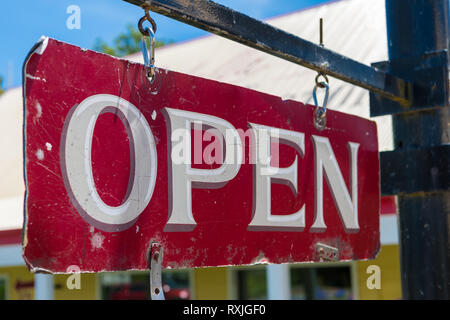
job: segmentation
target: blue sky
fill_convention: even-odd
[[[0,75],[4,77],[3,88],[21,86],[21,69],[23,61],[28,51],[41,35],[49,36],[85,48],[92,49],[98,37],[110,44],[117,35],[125,30],[128,24],[136,25],[137,21],[143,14],[142,9],[121,0],[24,0],[20,1],[3,1],[0,16],[1,43],[0,52]],[[305,8],[329,1],[330,0],[215,0],[219,3],[258,19],[265,19]],[[157,38],[163,40],[183,41],[205,35],[206,32],[154,13],[152,15],[158,25]],[[80,29],[67,29],[66,22],[70,15],[66,9],[72,5],[77,5],[80,9]]]

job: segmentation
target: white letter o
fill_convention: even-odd
[[[61,167],[63,175],[63,179],[71,201],[81,216],[90,224],[101,230],[111,232],[124,230],[132,226],[149,202],[152,196],[156,180],[157,164],[156,148],[152,132],[144,116],[135,106],[126,100],[113,95],[99,94],[88,97],[70,111],[65,121],[61,144]],[[94,182],[91,161],[91,151],[94,128],[98,117],[105,112],[111,112],[119,116],[128,132],[130,144],[131,165],[128,189],[123,203],[115,208],[105,204],[98,194]]]

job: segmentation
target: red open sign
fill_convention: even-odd
[[[68,266],[77,265],[83,271],[107,271],[148,268],[147,254],[152,242],[158,242],[164,249],[163,266],[172,268],[251,264],[262,262],[281,263],[315,261],[322,259],[345,260],[374,258],[379,248],[379,163],[376,124],[372,121],[328,110],[327,127],[321,132],[313,124],[314,107],[239,87],[160,69],[153,83],[148,82],[142,65],[86,50],[47,38],[28,58],[25,68],[25,174],[27,191],[24,245],[24,258],[31,269],[66,273]]]

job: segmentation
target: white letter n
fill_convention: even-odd
[[[344,224],[344,228],[347,233],[359,232],[358,215],[358,192],[357,169],[357,155],[359,144],[351,142],[347,143],[351,154],[350,159],[350,172],[351,198],[340,170],[334,153],[332,149],[328,138],[312,135],[312,139],[315,152],[315,220],[311,228],[311,232],[322,232],[326,230],[326,226],[323,216],[323,171],[325,171],[325,177],[338,210],[341,220]]]

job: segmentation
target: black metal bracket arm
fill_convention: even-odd
[[[360,87],[367,89],[376,94],[391,100],[406,107],[412,105],[411,96],[413,84],[409,81],[353,60],[260,21],[211,1],[203,0],[123,0],[130,3],[218,35],[294,63],[326,74]]]
[[[383,152],[380,153],[381,180],[381,195],[388,195],[409,194],[425,192],[437,192],[450,190],[450,145],[440,145],[426,148],[414,149],[398,149],[393,151]]]
[[[410,81],[413,85],[409,94],[410,106],[406,106],[385,98],[378,94],[374,93],[370,93],[370,113],[372,117],[377,116],[417,111],[421,110],[448,106],[449,100],[449,89],[448,52],[444,50],[442,51],[434,52],[415,58],[405,58],[375,63],[371,64],[378,69],[401,77]]]

